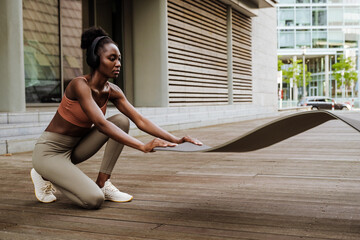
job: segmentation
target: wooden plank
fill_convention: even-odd
[[[83,210],[74,206],[60,193],[56,193],[59,200],[51,204],[36,203],[29,174],[32,165],[30,153],[1,156],[0,185],[0,239],[102,239],[106,237],[110,239],[202,239],[291,239],[360,239],[360,191],[358,187],[360,182],[360,150],[357,146],[360,141],[360,134],[338,121],[331,121],[318,127],[262,150],[240,154],[176,154],[162,153],[144,154],[126,147],[114,170],[112,181],[114,185],[134,195],[135,199],[131,203],[123,204],[106,202],[101,209],[94,211]],[[177,137],[189,134],[198,138],[208,145],[216,145],[233,138],[273,119],[268,118],[173,132]],[[104,149],[78,167],[95,180]],[[359,119],[360,113],[351,111],[342,113],[346,116]],[[137,138],[145,143],[152,138],[145,136]],[[196,107],[188,115],[199,113]],[[219,110],[219,114],[224,114],[223,110]]]

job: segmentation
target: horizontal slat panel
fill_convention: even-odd
[[[180,55],[181,55],[184,57],[196,58],[198,60],[210,61],[212,62],[226,65],[227,63],[227,59],[209,55],[201,54],[200,54],[197,52],[193,52],[188,50],[184,51],[183,49],[179,49],[173,47],[168,50],[169,54]]]
[[[233,98],[234,102],[238,103],[245,102],[252,102],[252,57],[251,34],[251,18],[247,17],[233,9],[232,22],[232,33],[233,51],[232,55],[233,57]]]
[[[183,80],[189,79],[187,80],[192,80],[196,81],[198,79],[199,81],[206,80],[218,81],[219,83],[222,82],[227,82],[227,78],[226,80],[223,76],[216,76],[209,74],[200,73],[196,72],[186,72],[179,70],[174,69],[170,69],[169,72],[169,77],[172,78],[176,77],[179,78],[183,78]]]
[[[210,95],[211,94],[219,94],[219,93],[227,95],[227,89],[226,87],[220,88],[216,88],[210,87],[209,88],[207,84],[191,85],[192,84],[186,85],[182,85],[170,84],[169,88],[170,92],[176,93],[177,92],[182,93],[186,92],[187,93],[202,93],[203,95],[206,94]]]
[[[227,64],[226,62],[216,61],[210,60],[202,57],[191,55],[184,53],[183,54],[175,53],[172,50],[170,53],[170,50],[168,56],[173,59],[179,59],[194,62],[200,63],[207,64],[220,67],[224,67],[228,65]],[[196,58],[193,57],[198,57]]]
[[[197,84],[207,84],[208,86],[212,85],[211,86],[219,87],[220,88],[222,84],[225,88],[227,85],[227,81],[222,81],[214,80],[199,78],[189,78],[173,76],[169,76],[170,81],[171,79],[172,84],[182,84],[186,85],[186,84],[190,85]]]
[[[224,18],[225,20],[226,18],[227,10],[225,5],[220,3],[216,0],[215,1],[211,0],[185,0],[183,1],[192,5],[198,9],[200,9],[211,12],[212,15]],[[218,3],[213,3],[216,2]]]
[[[184,28],[198,29],[202,31],[205,31],[211,33],[217,34],[221,36],[226,37],[226,28],[222,28],[211,27],[211,24],[208,25],[199,21],[198,21],[195,19],[192,20],[184,17],[180,15],[178,15],[173,12],[171,12],[171,8],[169,8],[169,14],[168,16],[172,19],[176,20],[182,23],[180,26]]]
[[[168,6],[169,12],[174,14],[179,15],[185,18],[188,18],[201,24],[205,24],[211,27],[212,26],[222,31],[223,31],[224,27],[223,27],[226,23],[226,19],[218,17],[215,16],[207,11],[202,10],[198,8],[195,9],[193,6],[183,1],[179,0],[173,0],[174,3],[169,2]]]
[[[168,50],[169,82],[169,98],[170,106],[215,104],[222,104],[227,103],[228,99],[227,66],[227,38],[226,15],[226,6],[217,1],[207,0],[168,0]]]
[[[186,44],[169,40],[168,43],[169,47],[169,51],[172,51],[172,49],[175,49],[187,52],[196,53],[200,55],[213,57],[218,58],[221,60],[226,60],[227,58],[226,52],[223,53],[219,52],[211,51],[204,49],[200,47],[191,46]]]
[[[220,71],[221,71],[225,68],[222,66],[218,66],[211,64],[203,63],[196,61],[182,60],[184,59],[171,58],[169,61],[169,63],[176,64],[178,64],[186,66],[195,67],[205,69],[205,68],[208,69]]]
[[[222,76],[223,76],[225,80],[227,77],[227,72],[216,70],[210,68],[206,68],[190,66],[185,65],[181,64],[173,63],[169,63],[168,66],[169,66],[169,70],[174,70],[172,69],[181,70],[187,72],[199,72],[203,74],[211,75]]]
[[[191,39],[190,37],[182,36],[178,36],[170,35],[170,33],[168,39],[174,42],[177,42],[185,44],[189,46],[193,46],[195,47],[202,48],[204,52],[205,50],[212,51],[221,53],[227,50],[226,46],[220,44],[217,46],[214,44],[210,42],[203,41],[198,39],[199,40]]]

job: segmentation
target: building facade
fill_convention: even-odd
[[[351,57],[355,64],[354,69],[358,70],[358,57],[360,26],[360,1],[354,0],[279,0],[277,7],[277,12],[278,22],[277,26],[278,36],[278,56],[286,64],[293,58],[301,59],[305,58],[307,67],[312,74],[312,79],[306,90],[307,95],[323,95],[335,97],[341,94],[341,89],[337,87],[333,76],[332,65],[337,62],[339,56]],[[289,86],[285,86],[288,92],[284,94],[289,98]],[[355,82],[352,89],[358,89]],[[351,90],[347,89],[349,96]]]
[[[266,39],[257,31],[274,26],[274,1],[266,0],[243,1],[227,0],[220,1],[216,0],[99,0],[1,0],[2,36],[0,40],[3,48],[1,70],[3,77],[0,84],[0,112],[23,111],[28,107],[56,106],[60,101],[67,84],[71,79],[88,71],[84,58],[84,52],[79,48],[82,30],[94,25],[103,27],[119,45],[122,55],[122,75],[113,81],[121,87],[131,102],[138,107],[158,107],[245,104],[253,108],[254,104],[263,105],[273,102],[274,97],[265,99],[275,92],[262,89],[262,85],[269,81],[256,69],[266,67],[273,75],[275,62],[271,51],[261,45],[262,41],[274,44],[276,34],[272,33],[272,40]]]

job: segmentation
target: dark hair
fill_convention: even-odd
[[[91,52],[95,53],[98,57],[100,56],[99,51],[99,50],[103,48],[105,44],[112,43],[116,45],[117,45],[108,35],[101,27],[95,27],[93,26],[84,31],[81,36],[81,48],[87,50],[87,57],[89,57],[89,52]],[[95,39],[104,36],[106,37],[100,39],[98,43],[96,44],[95,49],[90,49]],[[97,68],[98,64],[89,64],[89,62],[87,58],[88,65],[93,68]],[[92,62],[94,61],[89,61]]]

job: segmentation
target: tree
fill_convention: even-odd
[[[345,59],[344,55],[340,55],[338,58],[338,62],[332,65],[332,68],[334,72],[333,76],[336,81],[337,85],[336,83],[337,88],[343,87],[348,89],[354,87],[358,79],[356,70],[355,69],[355,64],[350,57],[346,58]],[[347,96],[347,91],[345,91],[345,92]]]
[[[282,66],[284,65],[281,59],[280,60],[280,56],[278,56],[278,71],[282,71]]]
[[[303,65],[302,60],[296,60],[294,63],[293,59],[290,59],[291,63],[291,65],[287,70],[283,70],[284,82],[289,83],[290,83],[291,79],[293,79],[294,91],[295,100],[299,100],[297,98],[297,91],[298,87],[302,87],[303,85]],[[311,74],[312,73],[308,72],[307,66],[305,63],[305,83],[307,87],[311,79]]]

